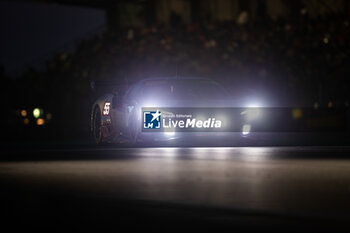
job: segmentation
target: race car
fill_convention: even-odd
[[[169,140],[187,137],[192,138],[195,136],[202,136],[204,135],[215,136],[219,133],[180,133],[172,132],[152,134],[143,133],[141,129],[141,109],[144,107],[197,107],[233,107],[238,105],[232,98],[229,92],[218,83],[208,78],[186,77],[167,77],[165,78],[151,78],[142,80],[133,85],[124,93],[121,91],[116,90],[99,98],[92,106],[91,117],[91,132],[93,139],[96,144],[109,143],[129,142],[134,143],[151,138],[154,140]],[[249,132],[246,126],[244,130],[241,134],[245,137]],[[225,135],[224,132],[219,135]]]

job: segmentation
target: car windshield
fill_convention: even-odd
[[[191,79],[187,80],[158,80],[146,81],[141,90],[141,96],[146,99],[159,98],[163,99],[176,100],[229,100],[230,96],[228,92],[219,85],[217,83],[206,80],[198,80]]]

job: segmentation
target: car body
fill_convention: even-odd
[[[212,80],[207,78],[187,77],[167,77],[165,78],[151,78],[142,80],[133,85],[123,94],[119,91],[101,96],[93,105],[91,113],[91,132],[96,143],[99,144],[105,142],[119,142],[123,141],[136,142],[140,140],[169,140],[183,138],[192,138],[215,137],[220,136],[227,137],[230,133],[221,132],[209,133],[163,133],[151,134],[143,133],[141,129],[141,111],[142,107],[221,107],[238,107],[237,101],[233,100],[229,92],[219,84]]]

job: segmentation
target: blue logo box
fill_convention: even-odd
[[[157,111],[143,111],[143,128],[146,129],[160,129],[161,127],[161,113],[158,109]]]

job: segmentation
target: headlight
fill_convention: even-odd
[[[245,124],[244,126],[243,124],[242,131],[243,136],[244,135],[248,135],[250,133],[251,129],[251,125],[247,124]]]

